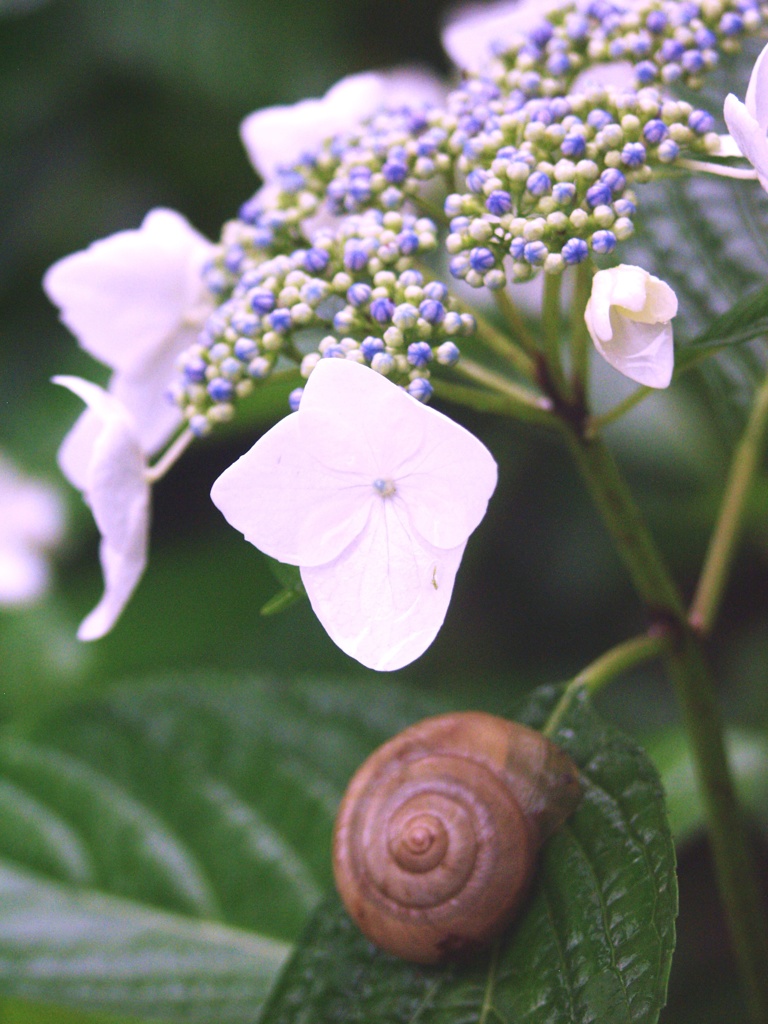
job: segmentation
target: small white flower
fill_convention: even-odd
[[[266,182],[274,181],[279,168],[299,163],[304,154],[313,153],[324,142],[337,134],[353,129],[359,122],[383,109],[396,109],[402,106],[420,106],[442,102],[444,89],[432,74],[415,67],[403,67],[384,72],[371,72],[345,77],[330,88],[322,98],[304,100],[292,105],[275,106],[256,111],[244,119],[240,127],[241,138],[253,166]]]
[[[86,403],[91,414],[88,432],[83,431],[77,446],[65,445],[60,453],[60,464],[65,475],[82,493],[93,514],[101,535],[100,556],[105,585],[103,598],[79,626],[78,639],[96,640],[111,630],[134,590],[146,566],[150,515],[150,487],[146,475],[146,460],[134,418],[116,397],[94,384],[73,376],[56,376],[52,381],[69,389]]]
[[[300,566],[303,583],[316,614],[333,640],[348,654],[370,668],[392,671],[416,659],[430,645],[444,620],[458,567],[468,538],[483,517],[498,476],[491,453],[473,435],[448,418],[418,402],[372,369],[347,360],[322,360],[309,377],[299,410],[277,424],[215,482],[211,497],[228,521],[256,546],[278,560]]]
[[[743,104],[734,94],[727,94],[724,105],[724,117],[731,136],[741,154],[753,165],[757,172],[760,184],[768,192],[768,45],[761,52],[753,68]],[[733,149],[726,144],[720,155],[734,155]]]
[[[49,583],[49,569],[46,553],[60,541],[64,525],[63,507],[58,493],[50,486],[20,473],[5,456],[0,454],[0,606],[24,605],[32,603],[42,597]]]
[[[634,381],[655,388],[666,388],[671,380],[674,363],[673,335],[671,321],[677,312],[677,297],[667,284],[641,268],[623,264],[613,268],[599,271],[593,278],[592,290],[585,312],[586,325],[596,348],[609,364]]]
[[[200,270],[214,247],[179,214],[169,209],[155,209],[147,215],[139,229],[120,231],[56,262],[47,272],[42,283],[47,295],[59,308],[62,321],[73,332],[82,348],[114,371],[108,389],[133,414],[142,448],[151,455],[162,447],[182,421],[180,411],[166,398],[165,391],[174,374],[176,357],[193,342],[213,303],[204,290]],[[93,413],[86,411],[74,429],[91,435],[96,428],[87,424]]]

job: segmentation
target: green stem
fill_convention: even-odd
[[[670,572],[651,537],[643,518],[608,449],[600,438],[585,439],[566,427],[565,433],[570,449],[619,552],[630,572],[636,589],[655,617],[665,617],[685,622],[685,613],[682,598],[671,578]]]
[[[745,989],[750,1019],[756,1024],[768,1023],[768,930],[744,821],[739,808],[724,742],[723,725],[709,668],[702,653],[699,638],[687,631],[668,657],[669,672],[675,685],[686,731],[690,741],[700,789],[702,794],[719,889],[727,917],[737,963]]]
[[[635,637],[620,644],[606,652],[578,673],[567,685],[559,701],[549,718],[543,731],[544,735],[551,737],[555,734],[563,718],[574,701],[584,692],[592,696],[615,678],[641,663],[657,656],[665,651],[669,644],[669,633],[662,631],[655,631]]]
[[[540,396],[475,362],[462,356],[453,370],[492,390],[506,399],[508,412],[515,417],[531,421],[542,422],[552,425],[557,422],[552,415],[553,406],[548,398]]]
[[[535,377],[535,363],[527,353],[508,338],[506,334],[496,328],[484,317],[475,310],[471,310],[477,326],[476,335],[491,351],[500,356],[524,376],[533,381]]]
[[[538,346],[536,340],[527,327],[518,309],[505,289],[499,289],[493,293],[497,306],[512,334],[517,340],[521,346],[534,359],[538,353]]]
[[[595,435],[603,428],[617,421],[648,396],[653,393],[655,389],[645,386],[641,386],[607,412],[603,414],[590,417],[586,429],[588,435]]]
[[[506,395],[471,386],[467,386],[433,377],[436,397],[466,407],[482,412],[506,416],[530,422],[550,423],[549,414],[537,409],[532,412],[528,405],[521,406],[517,400]]]
[[[572,451],[620,554],[628,567],[636,587],[657,621],[670,628],[676,640],[667,659],[693,752],[698,783],[702,791],[721,898],[725,908],[737,960],[754,1024],[768,1024],[768,929],[757,894],[758,886],[725,750],[722,724],[719,716],[714,682],[700,646],[701,642],[688,625],[680,595],[611,456],[599,438],[588,440],[565,428]]]
[[[739,539],[746,505],[762,453],[768,421],[768,376],[757,392],[748,423],[732,462],[716,527],[710,541],[704,565],[690,611],[689,620],[694,629],[705,634],[712,630]]]
[[[589,361],[591,341],[584,317],[584,312],[591,293],[593,267],[590,260],[576,266],[575,284],[571,310],[571,374],[575,390],[583,399],[587,392],[589,380]]]
[[[564,397],[568,395],[568,389],[563,369],[561,353],[561,336],[560,307],[562,276],[558,274],[548,274],[544,273],[544,288],[542,312],[542,318],[544,342],[544,353],[550,378],[558,393]]]

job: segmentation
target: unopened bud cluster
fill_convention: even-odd
[[[594,0],[553,10],[532,31],[499,47],[482,74],[471,75],[437,107],[382,111],[332,139],[279,174],[241,207],[238,218],[225,225],[219,252],[205,271],[206,286],[221,302],[195,345],[184,354],[172,394],[197,434],[234,415],[234,402],[279,367],[298,366],[305,378],[322,357],[361,361],[395,380],[422,401],[431,397],[430,365],[453,365],[459,357],[458,340],[475,330],[472,316],[460,310],[444,283],[424,280],[422,258],[443,243],[451,276],[473,286],[495,290],[539,272],[557,274],[592,257],[609,256],[634,230],[638,186],[689,158],[716,155],[720,144],[712,114],[668,95],[670,83],[698,86],[704,73],[767,20],[767,10],[755,0],[635,0],[623,7],[608,0]],[[603,86],[578,76],[604,62],[625,62],[635,85]],[[435,222],[414,212],[444,210],[442,239]]]
[[[666,99],[655,88],[616,90],[594,88],[567,96],[529,100],[519,105],[519,97],[496,97],[483,126],[466,145],[457,165],[466,189],[449,195],[444,206],[451,223],[446,242],[452,274],[477,287],[502,288],[509,277],[518,281],[529,279],[538,267],[555,274],[594,255],[606,255],[633,233],[636,198],[632,185],[649,181],[655,168],[673,165],[683,149],[689,154],[708,155],[719,147],[712,116],[686,102]]]
[[[219,255],[208,267],[207,276],[221,282],[235,278],[228,296],[209,318],[196,343],[179,360],[180,379],[173,388],[173,399],[182,407],[193,431],[204,434],[212,424],[232,418],[236,400],[250,394],[255,382],[267,378],[275,368],[298,363],[305,378],[321,358],[345,358],[366,364],[404,386],[420,401],[430,398],[429,368],[432,361],[450,366],[460,358],[456,340],[474,332],[473,317],[459,313],[444,284],[425,281],[423,273],[413,268],[413,261],[436,248],[438,230],[429,219],[374,210],[345,218],[338,226],[317,229],[311,246],[265,260],[254,246],[246,223],[238,233],[238,221],[229,225]]]
[[[766,9],[756,0],[657,0],[628,4],[625,9],[609,0],[593,0],[587,5],[569,5],[551,12],[536,29],[499,49],[490,74],[504,89],[522,92],[526,97],[562,95],[570,91],[576,77],[585,70],[601,63],[622,61],[632,65],[636,85],[680,83],[694,89],[701,85],[703,75],[717,64],[720,52],[735,52],[745,35],[756,31],[765,21]]]

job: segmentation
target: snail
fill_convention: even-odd
[[[351,917],[369,939],[384,950],[416,963],[433,964],[449,958],[466,957],[496,937],[512,919],[532,880],[539,847],[567,818],[582,798],[578,770],[569,757],[541,734],[522,725],[481,712],[461,712],[429,718],[406,729],[374,752],[355,774],[341,803],[334,831],[334,874],[338,891]]]

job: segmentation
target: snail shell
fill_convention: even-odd
[[[577,768],[570,758],[541,734],[516,723],[477,711],[432,717],[410,727],[375,751],[354,775],[340,807],[334,833],[334,872],[337,887],[348,911],[365,935],[380,947],[407,960],[427,964],[466,955],[493,939],[509,923],[530,885],[540,844],[567,818],[582,797]]]

